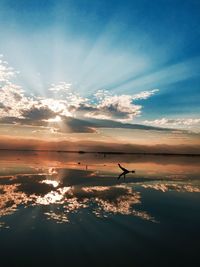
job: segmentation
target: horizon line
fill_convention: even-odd
[[[113,151],[93,151],[75,150],[57,150],[33,149],[18,149],[0,148],[0,151],[10,151],[29,152],[41,152],[66,153],[88,154],[100,154],[107,155],[105,154],[115,155],[113,154],[120,155],[120,154],[123,155],[146,155],[165,156],[195,156],[200,157],[200,153],[181,153],[163,152],[131,152]]]

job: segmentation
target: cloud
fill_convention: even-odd
[[[97,131],[94,123],[93,123],[83,120],[71,117],[67,117],[63,116],[61,117],[62,123],[59,124],[55,122],[51,123],[48,125],[56,129],[57,129],[58,132],[67,133],[65,132],[78,133],[96,133]]]
[[[5,109],[6,108],[4,104],[2,103],[0,103],[0,109]]]
[[[150,125],[162,127],[177,127],[175,128],[182,127],[190,129],[188,128],[192,127],[195,128],[199,128],[200,130],[200,119],[198,118],[178,118],[174,119],[164,118],[160,118],[162,119],[149,120],[145,120],[144,123]]]
[[[39,107],[34,105],[28,109],[25,109],[21,110],[21,114],[23,118],[29,119],[34,121],[47,120],[56,117],[57,114],[59,114],[55,112],[47,106],[41,106]]]
[[[11,117],[16,117],[15,122],[26,123],[32,121],[36,122],[36,120],[47,120],[55,117],[58,115],[62,116],[63,120],[67,117],[106,119],[117,121],[131,121],[133,118],[141,113],[142,106],[133,103],[133,99],[145,99],[153,94],[156,90],[141,92],[141,95],[109,95],[102,91],[103,92],[98,91],[96,95],[96,102],[80,96],[76,93],[71,92],[67,92],[65,99],[59,99],[39,97],[28,97],[24,95],[24,91],[18,86],[9,82],[1,88],[2,93],[0,96],[1,109],[0,107],[0,117],[5,118],[6,116],[7,121],[11,121]]]
[[[91,118],[87,120],[91,123],[92,123],[92,127],[99,128],[115,128],[132,129],[149,130],[166,131],[171,131],[170,129],[166,128],[152,126],[139,124],[126,123],[118,121],[110,120],[108,120],[100,119]]]
[[[0,89],[0,104],[1,102],[0,117],[8,116],[19,117],[20,117],[20,110],[21,110],[28,107],[31,104],[32,100],[31,98],[27,98],[24,94],[24,92],[21,87],[14,84],[10,82],[6,82]]]
[[[137,104],[134,104],[133,101],[141,99],[146,99],[153,95],[154,93],[158,92],[158,89],[148,91],[144,91],[134,95],[113,95],[108,92],[109,91],[103,90],[99,90],[95,95],[95,96],[97,100],[97,104],[92,106],[88,106],[87,109],[89,112],[85,114],[86,117],[90,117],[100,119],[110,119],[118,121],[132,121],[137,115],[141,114],[142,106]],[[85,107],[79,107],[83,109],[81,110],[86,110]]]
[[[182,183],[184,182],[178,183],[166,182],[162,182],[162,183],[144,184],[143,183],[142,187],[147,188],[148,188],[164,192],[170,191],[183,192],[194,192],[198,193],[200,192],[200,188],[197,184],[197,186],[195,186],[191,183]],[[181,178],[178,175],[179,179]]]
[[[128,95],[114,95],[116,96],[106,97],[101,101],[97,107],[98,111],[97,111],[93,113],[93,117],[100,118],[121,120],[122,121],[126,120],[131,120],[136,116],[140,114],[142,106],[140,105],[136,105],[132,103],[132,96]]]
[[[52,84],[52,87],[49,88],[49,91],[58,92],[64,91],[64,92],[68,91],[71,87],[72,84],[70,83],[61,82],[57,84]]]
[[[133,95],[132,99],[135,100],[139,100],[146,99],[153,95],[154,94],[160,90],[158,89],[152,89],[154,90],[140,92],[140,93]]]
[[[87,133],[97,133],[99,128],[110,128],[133,129],[144,130],[148,131],[152,130],[159,131],[170,131],[169,129],[165,128],[149,126],[139,124],[123,123],[118,121],[110,120],[105,120],[95,119],[89,118],[91,119],[79,119],[71,117],[62,117],[62,124],[52,123],[48,124],[51,126],[58,129],[59,132],[66,132]]]
[[[100,128],[97,122],[91,124],[87,119],[92,119],[107,120],[119,122],[132,122],[135,117],[141,114],[142,106],[134,103],[136,100],[148,98],[158,91],[158,89],[144,91],[134,95],[122,94],[124,95],[114,95],[105,90],[98,90],[94,96],[87,98],[83,97],[73,89],[71,83],[61,82],[57,84],[52,84],[48,91],[59,93],[56,97],[51,95],[46,97],[25,95],[25,91],[19,86],[12,82],[12,78],[16,73],[2,60],[0,61],[1,71],[1,81],[2,81],[0,89],[0,123],[7,123],[27,125],[32,125],[47,126],[47,121],[59,116],[62,120],[63,127],[59,126],[58,130],[63,132],[71,130],[73,132],[87,132],[89,133],[96,132],[95,127]],[[106,125],[101,122],[102,127]]]
[[[70,150],[79,151],[79,150],[95,152],[114,152],[137,153],[147,153],[153,154],[152,157],[156,155],[153,155],[159,153],[164,154],[166,153],[171,154],[200,154],[200,143],[189,144],[171,145],[158,144],[152,145],[126,144],[121,143],[114,140],[108,142],[100,141],[92,141],[81,139],[82,140],[71,141],[67,139],[57,141],[42,140],[31,138],[30,139],[19,137],[2,136],[0,140],[0,148],[2,149],[31,150],[35,150],[39,149],[61,151],[66,150]],[[199,158],[193,158],[187,158],[187,163],[189,159],[189,161],[198,165],[199,163]],[[165,165],[169,161],[172,159],[165,158],[163,161]],[[117,157],[117,161],[120,160],[121,155],[120,154],[118,159]],[[2,157],[5,157],[4,152]],[[158,161],[163,160],[159,158]],[[173,161],[178,160],[174,158]],[[134,159],[131,157],[132,161]],[[143,159],[148,160],[149,159]]]
[[[10,78],[14,76],[16,75],[14,74],[18,73],[16,71],[15,72],[13,68],[9,67],[7,62],[2,60],[1,57],[2,59],[2,55],[0,55],[0,87],[2,83],[6,83],[9,82]]]
[[[63,102],[61,103],[65,103],[66,107],[69,109],[73,110],[79,106],[80,104],[85,103],[89,100],[88,99],[81,96],[72,88],[72,84],[70,83],[62,82],[57,83],[59,84],[53,84],[51,88],[49,88],[49,91],[58,92],[59,92],[60,95],[61,93],[63,94],[59,96],[63,98],[59,100]],[[55,101],[55,98],[54,99]]]
[[[129,215],[133,215],[141,218],[141,219],[154,221],[153,217],[149,216],[146,211],[139,211],[133,207],[142,201],[140,193],[134,190],[132,186],[124,185],[118,185],[116,180],[105,179],[103,186],[102,183],[102,179],[97,173],[90,171],[59,169],[54,169],[54,173],[50,173],[50,169],[46,169],[41,175],[40,170],[33,174],[17,174],[9,177],[7,176],[2,177],[0,184],[1,195],[0,208],[0,216],[6,216],[14,213],[20,204],[26,207],[52,204],[57,205],[62,205],[63,208],[61,212],[57,213],[51,212],[44,212],[48,217],[59,222],[65,222],[69,221],[65,214],[69,214],[84,208],[92,207],[91,211],[95,216],[100,217],[109,216],[114,214]],[[83,181],[85,185],[85,179],[90,177],[93,176],[92,182],[88,179],[86,186],[83,186]],[[60,179],[60,174],[62,171],[62,179]],[[56,184],[55,188],[52,183]],[[76,176],[76,180],[72,178]],[[95,203],[95,205],[90,205]]]

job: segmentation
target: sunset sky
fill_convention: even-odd
[[[200,74],[199,70],[200,60],[200,1],[168,0],[136,0],[132,1],[124,0],[70,0],[36,0],[32,1],[18,0],[0,0],[0,148],[22,146],[28,147],[31,143],[46,142],[46,146],[61,142],[58,149],[67,149],[70,142],[79,144],[98,143],[142,145],[167,145],[200,147],[200,104]]]

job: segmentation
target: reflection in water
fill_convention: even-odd
[[[57,222],[55,223],[65,223],[69,222],[67,215],[64,213],[60,213],[60,211],[54,212],[56,211],[51,211],[43,213],[46,215],[48,220],[53,220]]]
[[[173,190],[177,192],[197,192],[195,193],[200,192],[200,186],[198,185],[195,186],[190,183],[187,184],[183,183],[172,183],[170,182],[166,183],[161,182],[161,183],[143,184],[142,187],[147,188],[158,190],[164,192],[171,191]]]
[[[153,158],[125,156],[109,156],[105,158],[92,155],[69,155],[62,153],[51,154],[49,159],[45,153],[40,156],[24,153],[23,157],[13,154],[10,158],[0,154],[0,250],[2,255],[1,266],[66,266],[64,265],[87,266],[97,265],[102,266],[148,266],[150,261],[152,266],[192,266],[192,260],[198,262],[200,214],[199,210],[200,182],[199,177],[200,169],[199,158],[161,157]],[[120,173],[118,162],[129,170],[136,169],[135,174],[129,173],[125,179],[117,179]]]
[[[21,192],[16,192],[17,188],[18,185],[1,185],[0,188],[1,189],[3,190],[3,193],[1,193],[0,202],[0,216],[3,216],[11,214],[17,210],[18,206],[22,204],[27,205],[29,201],[30,202],[32,197],[31,196],[27,196],[25,193]]]
[[[3,222],[0,222],[0,228],[2,228],[7,229],[5,228],[9,229],[10,227]]]
[[[182,174],[180,166],[173,166],[172,173],[166,171],[165,177],[160,180],[160,170],[162,170],[162,178],[164,173],[163,166],[158,165],[156,170],[154,162],[152,170],[149,163],[146,172],[137,170],[138,176],[130,177],[124,184],[117,180],[118,174],[112,170],[117,169],[117,164],[112,164],[111,167],[95,167],[91,165],[90,170],[76,166],[76,170],[72,162],[71,169],[67,168],[34,166],[21,168],[21,173],[19,173],[20,168],[17,165],[17,171],[13,168],[9,177],[9,164],[4,169],[0,178],[0,228],[4,228],[9,227],[3,222],[4,218],[26,207],[45,207],[43,213],[47,219],[59,223],[71,223],[70,214],[79,212],[84,209],[99,218],[104,218],[116,215],[125,215],[134,216],[153,222],[157,221],[150,213],[143,209],[142,204],[143,199],[140,191],[140,187],[146,190],[153,189],[163,192],[171,191],[196,193],[200,193],[200,184],[189,179],[193,176]],[[3,175],[5,172],[7,176]]]
[[[53,185],[53,187],[56,187],[60,184],[58,182],[53,180],[50,180],[46,179],[48,180],[44,180],[40,183],[44,183]]]
[[[145,212],[140,212],[133,209],[133,206],[137,204],[141,203],[141,197],[139,192],[134,192],[133,188],[131,186],[123,185],[117,185],[119,186],[102,187],[98,186],[92,187],[84,187],[82,190],[85,192],[88,199],[92,199],[93,203],[97,204],[97,208],[93,211],[96,216],[101,217],[107,217],[109,213],[113,214],[132,215],[130,214],[143,218],[141,219],[149,220],[153,221],[154,219],[149,215]]]
[[[45,215],[50,218],[59,222],[69,222],[67,214],[77,212],[81,209],[89,208],[94,215],[98,217],[106,217],[112,214],[131,215],[137,216],[145,220],[149,220],[154,221],[154,219],[144,211],[136,211],[133,206],[141,203],[141,196],[139,192],[134,191],[132,185],[122,185],[100,186],[82,186],[78,185],[72,186],[62,186],[58,187],[59,183],[57,181],[49,180],[41,180],[41,176],[32,175],[24,177],[27,179],[22,179],[22,176],[18,176],[2,180],[4,184],[0,186],[1,191],[0,210],[0,216],[10,215],[18,210],[19,206],[29,207],[30,206],[40,206],[42,205],[51,207],[51,205],[61,206],[63,210],[45,212]],[[50,188],[37,189],[40,187],[45,184]],[[30,182],[31,189],[26,185]],[[35,192],[32,191],[35,187]],[[13,183],[15,184],[8,184]]]
[[[72,213],[84,208],[90,208],[92,213],[98,217],[106,217],[110,214],[134,215],[146,220],[155,221],[152,217],[145,212],[137,211],[133,209],[134,205],[141,203],[141,197],[139,192],[135,192],[131,186],[125,185],[102,186],[80,187],[73,186],[69,187],[61,187],[51,191],[44,195],[28,194],[18,190],[21,185],[17,184],[12,185],[1,185],[1,189],[3,189],[3,193],[1,194],[0,209],[0,216],[9,215],[17,211],[19,206],[23,205],[24,207],[40,205],[50,206],[51,205],[62,205],[62,211],[57,210],[57,212],[53,211],[45,212],[45,215],[50,218],[59,222],[70,222],[66,214]],[[40,186],[41,182],[38,182],[38,186]]]

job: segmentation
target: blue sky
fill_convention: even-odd
[[[67,115],[54,110],[55,115],[67,116],[76,113],[76,118],[81,119],[91,117],[97,119],[107,119],[121,122],[147,124],[152,126],[171,127],[178,125],[184,129],[195,129],[200,128],[199,106],[200,92],[199,88],[200,80],[199,70],[200,56],[200,2],[192,0],[183,1],[173,0],[137,1],[117,0],[113,1],[79,0],[68,1],[52,0],[36,0],[32,1],[20,0],[0,0],[0,54],[4,65],[14,68],[12,82],[23,90],[26,96],[34,95],[38,99],[42,97],[48,99],[48,105],[54,99],[71,101],[71,105]],[[103,91],[101,99],[95,97],[99,90]],[[55,87],[62,84],[62,94]],[[19,109],[16,113],[24,116],[25,112]],[[66,95],[64,91],[70,88],[71,92]],[[77,110],[73,111],[72,105],[76,105]],[[110,98],[115,104],[108,103]],[[47,101],[43,101],[43,105],[47,105]],[[127,112],[126,106],[130,106]],[[148,92],[144,97],[144,92]],[[34,101],[31,105],[36,105]],[[61,102],[55,105],[59,106]],[[41,102],[38,107],[41,108]]]

